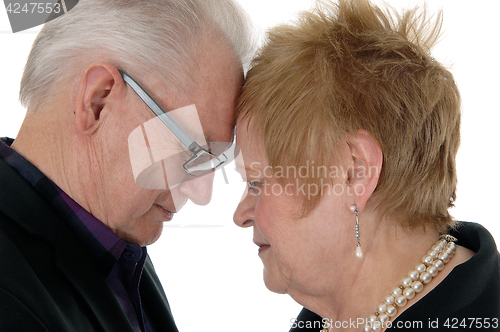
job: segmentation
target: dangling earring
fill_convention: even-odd
[[[356,214],[356,231],[357,247],[355,253],[355,254],[358,259],[362,259],[363,257],[363,252],[361,248],[359,230],[359,213],[356,205],[352,205],[351,207],[350,205],[350,210]]]

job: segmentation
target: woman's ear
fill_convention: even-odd
[[[382,167],[383,159],[382,149],[376,140],[365,130],[358,130],[355,136],[350,134],[347,137],[347,141],[350,151],[350,163],[347,182],[348,192],[354,196],[354,202],[360,212],[364,209],[368,200],[377,187]]]
[[[76,127],[79,133],[92,134],[99,127],[102,122],[103,110],[113,107],[113,99],[119,97],[120,93],[112,93],[116,90],[123,89],[125,84],[122,79],[120,74],[114,66],[106,63],[94,63],[85,68],[81,77],[74,113],[76,118]]]

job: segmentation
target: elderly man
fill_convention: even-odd
[[[129,0],[81,0],[73,10],[45,25],[33,45],[21,84],[21,100],[27,108],[27,114],[16,140],[3,138],[0,148],[0,331],[177,331],[167,300],[144,246],[156,241],[161,234],[163,221],[170,220],[189,198],[198,205],[210,202],[213,176],[198,177],[200,155],[209,156],[212,172],[219,164],[218,155],[198,142],[232,142],[234,120],[233,112],[243,78],[242,60],[249,51],[245,16],[231,0]],[[186,162],[163,167],[165,181],[162,186],[138,186],[132,150],[136,143],[151,153],[153,142],[134,143],[132,134],[154,119],[160,119],[164,129],[185,145]],[[169,173],[176,165],[184,175],[179,179]],[[190,128],[190,121],[199,122],[202,133]]]

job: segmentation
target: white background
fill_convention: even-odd
[[[286,295],[277,295],[267,291],[262,281],[262,264],[257,255],[257,247],[253,246],[251,229],[238,229],[232,222],[232,215],[241,195],[244,183],[234,174],[230,174],[229,185],[225,184],[220,174],[215,178],[214,198],[210,206],[200,207],[189,204],[165,227],[161,240],[148,248],[172,307],[180,332],[203,331],[228,331],[249,332],[288,331],[291,320],[302,308]],[[479,222],[484,225],[494,234],[496,241],[500,241],[499,217],[497,213],[499,180],[498,157],[499,106],[497,100],[500,91],[498,57],[498,17],[500,2],[495,0],[460,1],[456,0],[428,0],[431,13],[442,7],[444,12],[444,39],[434,50],[433,55],[450,68],[460,88],[463,100],[462,143],[458,157],[459,180],[457,206],[451,211],[456,219]],[[20,78],[30,47],[40,27],[36,27],[26,32],[12,34],[5,9],[0,7],[0,101],[0,136],[16,137],[25,112],[17,100]],[[296,12],[310,7],[312,0],[240,0],[257,27],[262,29],[293,18]],[[387,2],[399,8],[414,4],[422,4],[422,1],[392,0]]]

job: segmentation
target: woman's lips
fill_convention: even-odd
[[[157,205],[159,209],[162,213],[165,219],[164,221],[171,221],[173,218],[174,212],[159,205]]]
[[[266,245],[262,244],[263,245],[259,245],[259,254],[260,254],[270,248],[270,245]]]

